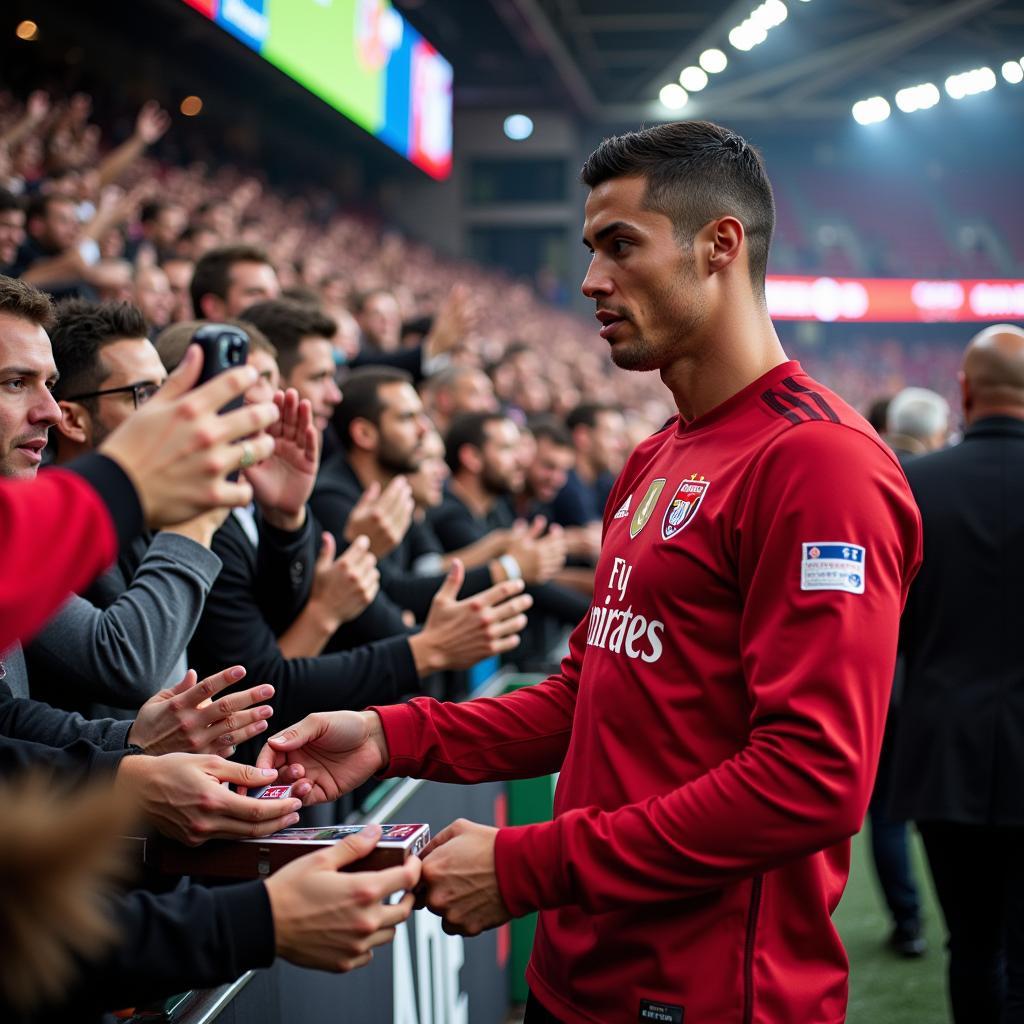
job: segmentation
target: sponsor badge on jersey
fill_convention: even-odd
[[[614,519],[619,519],[626,518],[629,513],[631,505],[631,499],[632,495],[629,494],[616,513]]]
[[[657,478],[651,482],[643,499],[637,507],[630,524],[630,538],[634,539],[639,534],[651,517],[657,502],[666,484],[666,478]]]
[[[825,542],[806,542],[802,544],[801,579],[801,590],[807,591],[826,590],[842,591],[862,595],[865,591],[865,547],[846,542]]]
[[[688,526],[696,514],[711,483],[695,474],[689,479],[683,480],[679,485],[664,514],[662,528],[663,539],[669,540]]]

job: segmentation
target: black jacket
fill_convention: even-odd
[[[374,604],[384,628],[390,621],[392,634],[401,626],[401,610],[410,609],[421,623],[425,619],[432,599],[445,579],[444,575],[418,575],[412,571],[412,564],[422,549],[415,530],[411,528],[396,548],[378,562],[381,575],[381,592]],[[318,521],[333,534],[340,551],[348,544],[343,535],[349,516],[364,490],[341,449],[322,463],[310,505]],[[467,571],[459,597],[466,597],[488,588],[492,583],[489,569],[485,566]]]
[[[343,651],[325,653],[315,657],[285,659],[275,639],[290,625],[308,599],[320,531],[310,516],[304,528],[293,535],[279,531],[258,520],[259,544],[255,547],[234,513],[216,533],[212,548],[223,564],[189,649],[192,666],[204,676],[234,664],[244,665],[248,671],[241,688],[267,682],[275,686],[273,728],[278,731],[314,712],[342,709],[361,709],[371,704],[390,704],[419,689],[417,672],[405,634]],[[262,741],[249,743],[246,755],[262,747]]]
[[[973,424],[958,446],[908,461],[905,470],[923,518],[924,562],[910,592],[901,627],[901,642],[906,668],[902,708],[896,743],[892,811],[900,817],[971,824],[1024,826],[1024,800],[1020,796],[1024,767],[1024,662],[1020,646],[1024,597],[1024,420],[994,416]]]

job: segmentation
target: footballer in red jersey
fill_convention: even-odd
[[[557,675],[506,697],[449,705],[421,698],[402,706],[316,717],[271,740],[260,763],[299,762],[327,800],[376,772],[466,783],[560,773],[552,822],[496,829],[460,820],[437,836],[423,860],[428,904],[452,930],[471,935],[537,909],[541,912],[528,977],[533,997],[525,1019],[576,1024],[654,1020],[706,1024],[840,1024],[846,1012],[847,960],[831,919],[847,878],[850,836],[860,829],[871,793],[893,675],[900,613],[921,557],[920,517],[896,459],[857,413],[786,358],[765,307],[764,276],[774,217],[771,189],[758,153],[733,132],[704,121],[663,125],[604,141],[583,167],[588,196],[583,240],[594,255],[582,290],[592,299],[614,362],[625,369],[659,372],[680,413],[632,454],[609,497],[593,602]]]

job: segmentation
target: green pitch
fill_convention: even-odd
[[[850,878],[842,901],[835,915],[835,921],[848,953],[851,967],[848,1024],[948,1024],[949,1016],[945,987],[944,929],[919,839],[914,833],[914,865],[924,904],[926,935],[929,947],[926,956],[915,960],[904,959],[891,952],[886,945],[890,925],[871,862],[866,831],[854,839]]]

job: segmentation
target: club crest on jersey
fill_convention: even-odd
[[[663,539],[669,540],[684,529],[693,520],[711,482],[695,474],[690,478],[682,481],[666,509],[663,520],[662,529]]]
[[[665,478],[657,478],[651,482],[643,499],[638,505],[630,523],[630,538],[634,539],[639,534],[651,517],[658,500],[667,482]]]

